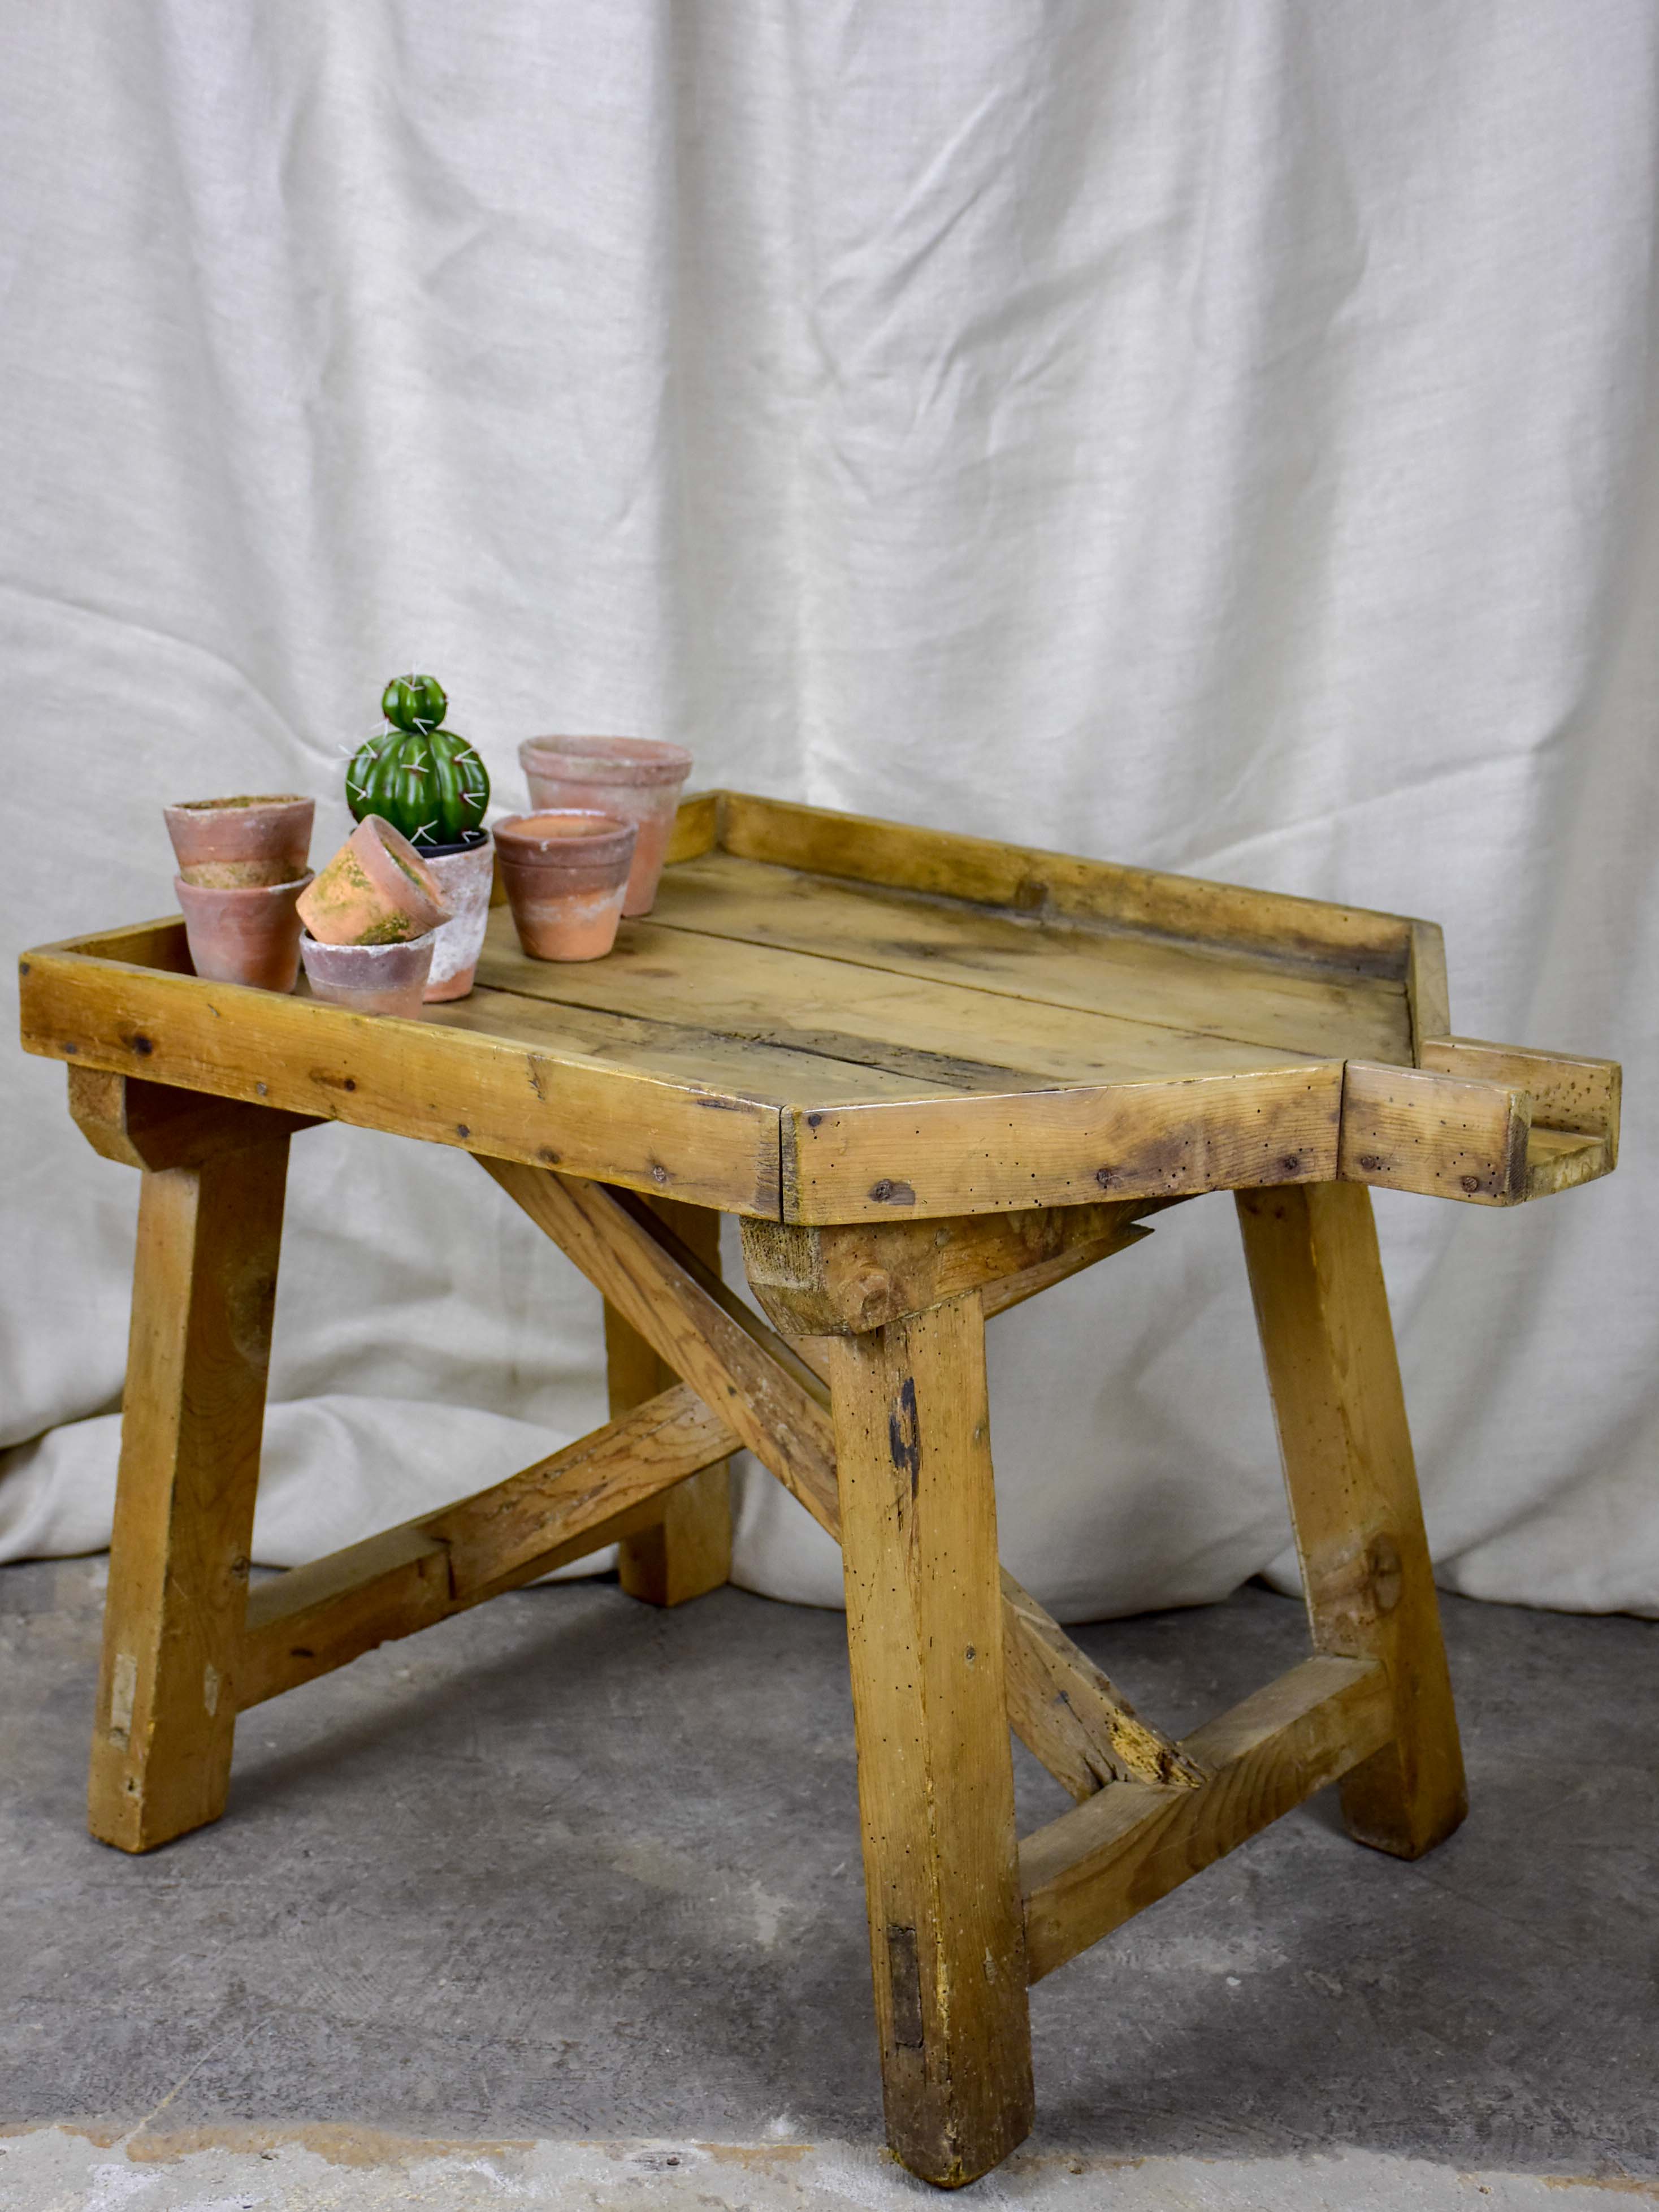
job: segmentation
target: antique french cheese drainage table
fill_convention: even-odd
[[[69,1062],[70,1110],[97,1151],[143,1170],[124,1437],[89,1797],[94,1833],[132,1852],[165,1843],[222,1813],[239,1711],[616,1539],[632,1592],[671,1605],[723,1582],[730,1551],[724,1460],[746,1445],[843,1546],[872,1954],[890,2142],[912,2171],[942,2185],[970,2180],[1018,2144],[1033,2118],[1026,1987],[1339,1776],[1347,1826],[1359,1841],[1409,1858],[1445,1838],[1466,1809],[1462,1768],[1367,1184],[1501,1206],[1567,1188],[1613,1166],[1620,1089],[1613,1064],[1452,1036],[1438,930],[1429,924],[716,793],[683,805],[659,904],[605,962],[563,967],[526,959],[496,912],[473,996],[404,1022],[195,979],[176,918],[29,953],[22,963],[24,1042]],[[1308,1593],[1313,1656],[1180,1743],[1144,1720],[998,1562],[982,1340],[985,1319],[1147,1235],[1142,1218],[1200,1192],[1235,1193]],[[586,1273],[606,1300],[613,1419],[604,1429],[482,1493],[254,1588],[246,1586],[289,1137],[325,1118],[465,1148]],[[1009,1725],[1079,1802],[1023,1843],[1015,1835]],[[769,1328],[717,1276],[720,1212],[742,1216],[749,1281]]]

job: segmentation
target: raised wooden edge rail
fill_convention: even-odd
[[[138,1077],[165,1086],[175,1132],[118,1130],[94,1104],[76,1115],[100,1149],[134,1163],[190,1139],[177,1092],[234,1099],[302,1127],[319,1119],[349,1121],[753,1218],[810,1224],[913,1220],[1194,1195],[1206,1189],[1352,1180],[1483,1204],[1511,1205],[1605,1175],[1616,1161],[1620,1085],[1616,1063],[1449,1036],[1443,947],[1434,924],[876,821],[725,791],[697,793],[680,807],[669,859],[683,861],[712,850],[824,875],[1318,969],[1397,981],[1408,999],[1415,1066],[1320,1060],[1239,1074],[920,1097],[913,1103],[772,1103],[456,1027],[368,1019],[307,1000],[202,984],[191,974],[181,921],[166,919],[36,949],[20,962],[22,1040],[27,1050],[65,1060],[84,1074]]]

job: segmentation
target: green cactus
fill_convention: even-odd
[[[351,759],[346,776],[347,799],[356,820],[374,813],[390,822],[419,848],[455,843],[482,824],[490,788],[483,763],[469,741],[441,726],[448,704],[442,687],[430,675],[411,674],[393,678],[386,687],[381,703],[387,726],[363,742]]]

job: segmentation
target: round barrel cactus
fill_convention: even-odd
[[[442,687],[429,675],[411,674],[393,678],[386,687],[381,702],[386,726],[363,742],[351,759],[346,779],[348,801],[356,820],[374,813],[388,821],[419,848],[455,844],[482,824],[490,791],[483,762],[468,740],[441,726],[448,702]]]

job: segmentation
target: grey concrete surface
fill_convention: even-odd
[[[228,1815],[216,1826],[137,1861],[87,1838],[82,1798],[104,1564],[79,1560],[0,1569],[0,2208],[453,2203],[830,2205],[938,2201],[882,2160],[842,1619],[725,1591],[668,1615],[636,1605],[608,1583],[547,1587],[501,1599],[245,1717]],[[1033,1992],[1039,2127],[1020,2160],[974,2193],[1016,2204],[1545,2205],[1659,2193],[1653,1837],[1659,1829],[1659,1625],[1447,1602],[1445,1616],[1472,1778],[1472,1819],[1439,1853],[1409,1867],[1352,1845],[1327,1792]],[[1079,1637],[1152,1716],[1183,1729],[1295,1661],[1304,1646],[1298,1607],[1254,1588],[1223,1607],[1091,1627]],[[1066,1802],[1021,1753],[1023,1826]]]

